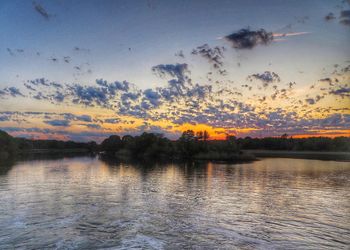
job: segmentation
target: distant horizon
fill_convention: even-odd
[[[228,136],[231,136],[236,138],[237,139],[244,139],[248,138],[255,139],[278,138],[282,138],[284,135],[286,139],[297,139],[318,138],[327,138],[331,139],[340,138],[350,138],[350,136],[336,136],[332,137],[324,136],[312,136],[308,135],[304,136],[297,136],[285,134],[279,135],[281,136],[253,137],[247,136],[243,137],[237,136],[232,134],[232,135],[227,134],[225,138],[214,138],[209,135],[209,137],[206,141],[221,141],[226,140]],[[47,140],[68,141],[72,141],[78,143],[82,143],[95,142],[99,144],[104,140],[110,137],[111,136],[120,136],[118,137],[122,138],[125,136],[131,136],[133,137],[140,136],[144,133],[148,133],[153,134],[160,135],[172,141],[176,141],[181,137],[175,138],[169,138],[165,136],[164,135],[164,134],[148,132],[141,132],[138,134],[112,134],[106,135],[106,137],[100,141],[92,141],[94,140],[86,141],[62,140],[56,139],[49,139],[34,138],[26,137],[20,137],[13,136],[16,138],[25,139],[34,141],[38,141],[42,140],[43,141]]]

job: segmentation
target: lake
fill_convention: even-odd
[[[191,163],[187,164],[158,164],[124,163],[102,160],[97,157],[77,157],[52,160],[41,160],[21,161],[0,171],[0,249],[128,249],[132,248],[153,249],[348,249],[350,242],[350,162],[345,162],[293,159],[267,158],[252,163],[242,164]]]

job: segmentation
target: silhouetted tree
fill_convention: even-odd
[[[181,155],[186,158],[188,158],[194,155],[198,151],[198,147],[196,147],[196,138],[194,132],[195,131],[190,130],[184,131],[182,135],[178,140],[177,146],[178,144],[178,150],[180,154]]]
[[[115,152],[122,148],[122,141],[120,137],[121,136],[116,135],[112,135],[106,139],[101,143],[101,147],[102,151],[110,152]]]
[[[0,130],[0,159],[3,158],[3,159],[6,158],[10,157],[10,156],[15,154],[17,150],[17,147],[14,138],[5,132]]]
[[[209,137],[209,133],[205,130],[203,133],[203,140],[206,141],[208,140],[210,136]]]

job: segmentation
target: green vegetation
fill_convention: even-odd
[[[141,159],[149,158],[166,159],[185,159],[208,160],[223,160],[227,161],[248,160],[253,160],[255,156],[241,153],[234,137],[227,137],[227,139],[222,141],[209,141],[209,135],[206,131],[195,133],[191,130],[183,132],[182,136],[176,141],[172,141],[164,137],[160,134],[146,133],[135,137],[128,135],[121,137],[115,135],[111,136],[103,141],[100,146],[100,150],[109,155],[120,157],[130,157]]]
[[[86,152],[102,152],[106,155],[115,156],[119,158],[148,159],[187,159],[204,160],[227,161],[247,161],[255,159],[255,152],[263,150],[269,150],[289,152],[296,151],[300,152],[304,151],[325,152],[350,152],[350,137],[345,137],[329,138],[321,137],[297,139],[284,135],[278,138],[252,138],[248,137],[244,138],[236,138],[233,136],[227,136],[226,140],[210,140],[209,135],[206,131],[196,132],[189,130],[184,132],[178,140],[172,141],[164,137],[160,134],[148,133],[144,133],[138,136],[125,135],[121,137],[117,135],[113,135],[106,139],[99,145],[95,142],[81,143],[70,141],[44,140],[30,140],[22,138],[15,138],[0,130],[0,158],[5,159],[15,155],[27,153],[63,153]]]
[[[274,137],[262,138],[236,138],[233,136],[227,136],[226,140],[209,140],[209,136],[206,131],[195,133],[192,129],[184,132],[178,140],[172,141],[164,137],[160,134],[145,133],[135,137],[128,135],[121,137],[117,135],[111,136],[103,141],[100,146],[100,150],[107,154],[123,158],[127,158],[131,157],[141,159],[147,158],[168,159],[186,159],[205,160],[228,161],[247,161],[255,159],[254,154],[251,150],[278,150],[287,152],[296,151],[310,151],[333,152],[350,152],[350,138],[346,137],[329,138],[323,137],[319,137],[296,139],[284,135],[278,138]]]
[[[273,137],[261,138],[249,138],[251,137],[241,138],[237,139],[237,143],[241,149],[249,149],[272,150],[278,150],[301,151],[321,151],[344,152],[350,152],[350,137],[335,137],[337,138],[320,137],[300,138],[296,139],[291,137],[289,137],[285,134],[278,138]]]
[[[13,137],[9,135],[5,132],[0,130],[0,159],[6,159],[16,154],[17,150],[17,146]]]
[[[128,157],[130,156],[136,158],[166,158],[168,157],[173,158],[174,154],[174,146],[173,142],[159,134],[147,133],[143,133],[142,135],[133,137],[129,135],[123,136],[122,138],[117,135],[113,135],[103,141],[100,146],[100,149],[108,154],[117,156]]]
[[[53,151],[51,152],[60,151],[65,151],[70,152],[77,151],[86,151],[84,152],[93,151],[97,151],[98,147],[97,143],[95,142],[91,142],[85,143],[70,141],[47,140],[30,140],[22,138],[15,138],[16,144],[18,148],[19,151],[24,152],[28,151],[41,153],[39,152],[44,152]]]
[[[23,138],[15,138],[11,136],[7,133],[0,130],[0,159],[6,159],[10,158],[19,154],[34,153],[50,153],[65,152],[69,153],[80,152],[88,152],[97,151],[98,147],[96,142],[83,143],[79,143],[71,141],[44,140],[31,140]]]

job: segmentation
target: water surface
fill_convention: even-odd
[[[0,249],[22,248],[27,249],[128,249],[132,248],[155,249],[334,249],[348,249],[350,242],[350,164],[345,162],[294,159],[267,159],[247,164],[168,164],[164,165],[150,164],[128,164],[108,162],[89,157],[80,157],[55,160],[38,160],[21,162],[0,172]]]

